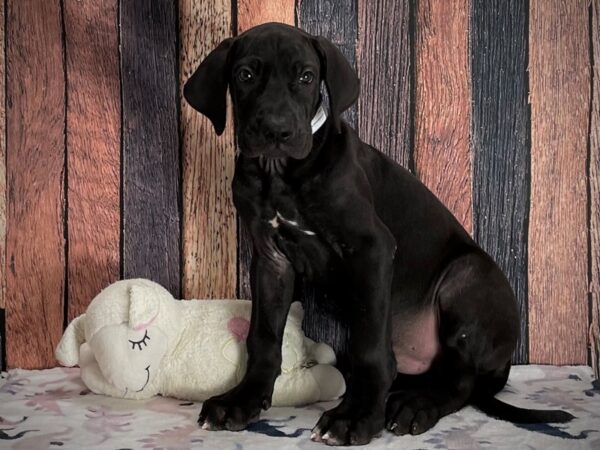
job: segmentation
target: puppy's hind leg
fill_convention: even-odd
[[[428,371],[421,375],[398,375],[386,402],[386,428],[398,435],[407,434],[419,434],[433,427],[439,419],[459,409],[468,403],[477,389],[482,376],[504,370],[510,359],[518,334],[518,319],[515,300],[507,281],[495,264],[484,253],[469,253],[451,262],[440,278],[433,298],[439,311],[439,337],[441,350]],[[496,386],[496,391],[502,388],[506,378]]]

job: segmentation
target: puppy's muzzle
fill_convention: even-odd
[[[276,144],[284,144],[294,139],[294,130],[289,121],[286,117],[275,115],[270,115],[263,118],[261,122],[257,127],[260,131],[265,142]]]

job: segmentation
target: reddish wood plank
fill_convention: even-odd
[[[590,238],[591,278],[590,282],[591,302],[591,316],[589,333],[591,364],[594,369],[596,377],[600,377],[600,0],[592,0],[592,27],[593,77],[593,96],[590,126],[590,155],[589,160],[590,164],[589,171],[590,195]]]
[[[251,27],[268,22],[279,22],[294,25],[295,21],[294,11],[295,5],[295,0],[274,0],[266,2],[261,0],[238,0],[237,5],[238,6],[237,15],[238,35]],[[242,298],[251,298],[249,270],[252,254],[252,240],[247,230],[239,220],[238,231],[238,296]]]
[[[469,140],[470,116],[470,101],[468,43],[469,0],[443,1],[424,0],[417,3],[416,20],[416,44],[415,48],[416,74],[414,161],[417,175],[452,212],[468,231],[472,233],[472,173]]]
[[[181,120],[183,167],[183,280],[182,285],[184,298],[220,297],[225,298],[235,298],[237,267],[236,219],[231,196],[231,183],[233,175],[235,150],[231,117],[222,136],[217,137],[208,119],[192,109],[181,95]],[[224,39],[231,36],[231,1],[219,0],[212,2],[199,2],[192,0],[179,0],[180,51],[180,85],[184,84],[206,55]]]
[[[361,139],[376,147],[405,167],[411,169],[411,107],[412,97],[410,16],[409,0],[364,0],[358,2],[358,23],[359,29],[356,54],[358,72],[361,82],[361,94],[358,101],[359,116],[358,121],[358,131]]]
[[[529,235],[529,335],[530,362],[556,364],[585,363],[587,359],[588,289],[587,282],[588,258],[586,220],[586,164],[590,98],[590,70],[588,1],[532,0],[530,4],[529,27],[529,70],[532,129],[531,134],[531,185]]]
[[[65,137],[65,85],[60,0],[8,0],[7,5],[7,174],[8,197],[7,220],[7,285],[6,289],[7,323],[7,363],[9,367],[36,368],[55,366],[53,351],[62,334],[65,280],[64,215]]]
[[[267,1],[261,0],[237,0],[237,22],[238,34],[246,30],[260,24],[270,22],[279,22],[294,25],[295,0],[271,0]]]
[[[82,314],[90,301],[103,287],[119,278],[120,268],[119,244],[120,240],[120,132],[121,115],[119,69],[118,26],[118,0],[98,2],[91,0],[64,0],[64,17],[66,41],[67,88],[68,238],[68,321]]]

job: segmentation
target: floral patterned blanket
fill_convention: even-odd
[[[325,449],[322,445],[309,441],[310,430],[322,412],[333,406],[335,402],[317,404],[302,408],[272,408],[244,432],[212,432],[199,429],[196,422],[200,404],[160,397],[142,401],[124,400],[91,394],[79,378],[79,369],[56,368],[42,371],[12,370],[0,376],[0,449],[174,449],[206,448],[211,449]],[[366,448],[377,449],[532,449],[547,450],[560,449],[600,449],[600,380],[594,380],[591,369],[583,366],[514,366],[507,387],[498,397],[517,405],[544,408],[563,408],[578,417],[567,425],[517,425],[489,418],[470,406],[441,420],[432,430],[419,436],[396,437],[386,431]]]

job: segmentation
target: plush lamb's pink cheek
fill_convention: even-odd
[[[242,342],[246,340],[248,335],[250,323],[247,319],[240,317],[234,317],[228,321],[228,330],[233,334],[235,338],[238,342]]]

